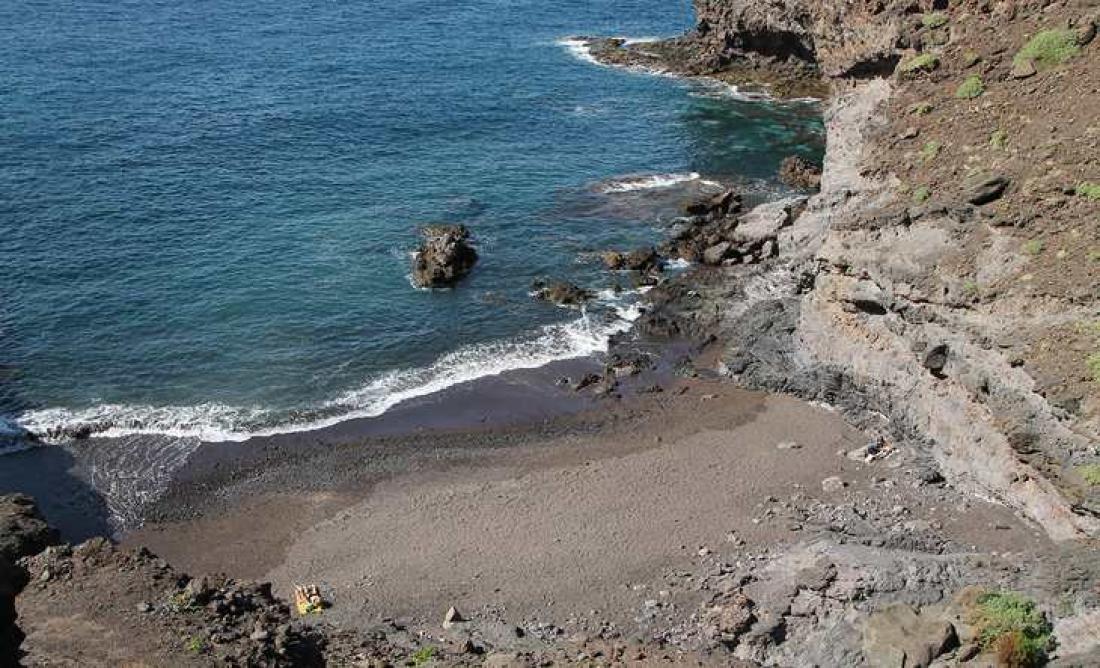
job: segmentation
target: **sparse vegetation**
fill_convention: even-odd
[[[1100,383],[1100,352],[1094,353],[1088,357],[1086,364],[1092,377],[1095,382]]]
[[[1100,486],[1100,464],[1090,464],[1077,467],[1077,472],[1089,485],[1096,486]],[[1097,368],[1093,373],[1100,372],[1100,355],[1094,355],[1093,357],[1097,358]],[[1098,373],[1097,378],[1100,378],[1100,373]]]
[[[1089,251],[1088,256],[1089,260],[1095,262],[1100,262],[1100,249],[1093,249]]]
[[[196,654],[202,653],[206,648],[206,643],[199,637],[193,636],[187,638],[185,641],[185,647],[187,651]]]
[[[918,115],[926,115],[932,112],[934,108],[932,104],[925,102],[924,102],[913,105],[909,110],[911,114]]]
[[[957,89],[954,96],[959,99],[973,99],[982,95],[985,91],[984,83],[979,75],[973,75],[966,78],[962,84]]]
[[[422,666],[428,664],[436,655],[436,648],[432,646],[425,646],[418,650],[418,651],[411,655],[410,659],[413,666]]]
[[[922,25],[926,28],[932,29],[939,28],[947,24],[949,20],[946,14],[939,13],[932,13],[922,15]]]
[[[970,68],[981,62],[981,56],[977,53],[973,51],[968,51],[963,55],[962,64],[964,68]]]
[[[174,612],[184,612],[193,608],[194,604],[189,594],[185,591],[180,591],[170,595],[168,602],[168,607]]]
[[[1007,146],[1008,138],[1008,134],[1005,130],[998,129],[991,134],[990,143],[991,148],[998,150],[1004,150]]]
[[[931,197],[931,192],[929,188],[925,186],[918,186],[913,192],[912,198],[914,202],[919,204],[927,201]]]
[[[1037,239],[1033,239],[1023,244],[1022,248],[1025,253],[1029,255],[1036,256],[1041,254],[1045,247],[1044,241]]]
[[[1076,194],[1092,201],[1100,201],[1100,183],[1088,182],[1082,182],[1076,186]]]
[[[898,68],[899,73],[910,74],[920,72],[929,72],[935,70],[939,64],[938,58],[934,55],[926,52],[900,64]]]
[[[976,631],[978,641],[983,649],[996,651],[1000,665],[1026,667],[1042,665],[1052,642],[1052,626],[1033,601],[1014,591],[986,592],[978,598],[970,620]]]
[[[1030,60],[1040,69],[1050,68],[1064,63],[1076,55],[1080,49],[1074,31],[1061,29],[1039,31],[1015,56],[1014,63],[1021,64]]]
[[[942,144],[937,141],[927,141],[922,147],[920,151],[920,157],[923,162],[927,163],[933,161],[940,153],[942,149]]]

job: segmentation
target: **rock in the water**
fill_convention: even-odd
[[[594,296],[592,292],[571,283],[563,282],[557,282],[547,285],[536,284],[536,298],[545,301],[564,306],[578,306],[588,301]]]
[[[976,177],[967,183],[967,201],[974,205],[983,205],[995,201],[1001,197],[1009,184],[1008,179],[1000,175],[990,175],[986,174]]]
[[[624,257],[623,264],[623,268],[633,271],[647,271],[658,268],[660,260],[654,248],[641,248],[630,252]]]
[[[810,190],[820,188],[822,168],[799,156],[789,156],[782,161],[779,172],[779,181],[791,187]]]
[[[601,260],[606,268],[610,270],[619,270],[623,268],[625,263],[625,256],[623,253],[616,251],[607,251],[600,254]]]
[[[416,253],[413,264],[413,278],[415,283],[422,287],[444,287],[452,285],[468,274],[479,258],[475,250],[470,244],[470,231],[463,225],[432,225],[422,229],[423,242]]]

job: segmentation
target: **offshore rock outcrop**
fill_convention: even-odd
[[[446,287],[453,285],[462,279],[472,270],[478,259],[477,253],[470,243],[470,231],[463,225],[432,225],[424,228],[421,232],[423,240],[414,257],[412,274],[413,280],[418,286],[431,288]]]

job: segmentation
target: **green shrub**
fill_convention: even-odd
[[[1100,464],[1090,464],[1077,467],[1077,471],[1081,476],[1089,485],[1100,486]],[[1100,354],[1092,356],[1097,359],[1097,367],[1094,371],[1095,376],[1100,382]]]
[[[1088,256],[1089,260],[1095,262],[1100,262],[1100,249],[1093,249],[1089,251]]]
[[[934,55],[926,52],[900,64],[897,70],[904,74],[908,74],[918,72],[929,72],[937,68],[939,64],[938,58]]]
[[[971,75],[965,79],[963,83],[958,87],[955,93],[955,97],[961,99],[973,99],[982,95],[985,91],[984,84],[980,76],[976,75]]]
[[[999,665],[1026,666],[1039,666],[1044,662],[1052,640],[1052,626],[1033,601],[1016,592],[1003,591],[999,592],[988,592],[979,596],[970,620],[975,629],[978,641],[983,649],[994,649],[1003,662]]]
[[[1023,244],[1022,249],[1026,254],[1034,256],[1039,255],[1044,250],[1045,246],[1044,241],[1037,239],[1033,239]]]
[[[939,28],[947,24],[949,19],[948,19],[947,15],[940,13],[934,13],[930,14],[926,14],[922,16],[922,25],[926,28],[932,29]]]
[[[425,646],[410,656],[411,661],[414,666],[422,666],[430,662],[436,655],[436,648],[432,646]]]
[[[924,102],[913,105],[909,110],[909,114],[920,115],[926,115],[932,112],[934,108],[932,104],[925,102]]]
[[[913,201],[918,204],[926,202],[931,197],[931,192],[929,188],[925,186],[918,186],[913,192]]]
[[[925,163],[930,162],[938,156],[942,149],[942,144],[937,141],[927,141],[922,147],[920,151],[920,158]]]
[[[998,129],[991,134],[990,141],[990,146],[997,150],[1003,150],[1007,147],[1008,135],[1006,131]]]
[[[981,56],[977,53],[972,51],[968,51],[963,55],[963,59],[962,63],[964,68],[970,68],[981,62]]]
[[[1076,193],[1077,195],[1093,201],[1100,201],[1100,183],[1088,182],[1082,182],[1076,186]]]
[[[197,654],[204,652],[206,648],[206,645],[202,638],[195,636],[197,637],[188,637],[185,641],[185,647],[187,651]]]
[[[1086,361],[1086,364],[1092,377],[1095,382],[1100,383],[1100,352],[1091,354]]]
[[[1040,31],[1014,56],[1014,63],[1021,64],[1029,60],[1033,61],[1037,68],[1050,68],[1064,63],[1076,55],[1080,49],[1074,32],[1070,30],[1059,29]]]

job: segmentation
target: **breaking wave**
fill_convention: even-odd
[[[659,174],[640,176],[633,176],[615,180],[605,184],[599,188],[600,192],[607,194],[632,192],[642,190],[667,188],[701,179],[701,175],[696,172],[681,174]]]
[[[0,428],[9,430],[13,435],[27,431],[47,441],[64,441],[76,436],[98,436],[114,438],[140,434],[192,438],[213,442],[243,441],[253,437],[316,430],[350,419],[374,417],[407,400],[439,392],[452,386],[514,370],[538,368],[552,362],[606,352],[611,335],[629,330],[632,321],[641,315],[641,308],[631,300],[638,293],[627,293],[598,300],[599,313],[582,312],[576,320],[544,326],[530,334],[505,340],[464,346],[423,367],[388,372],[347,393],[315,406],[281,410],[208,403],[191,406],[162,406],[107,404],[80,410],[52,408],[22,412],[12,422],[0,422]]]

